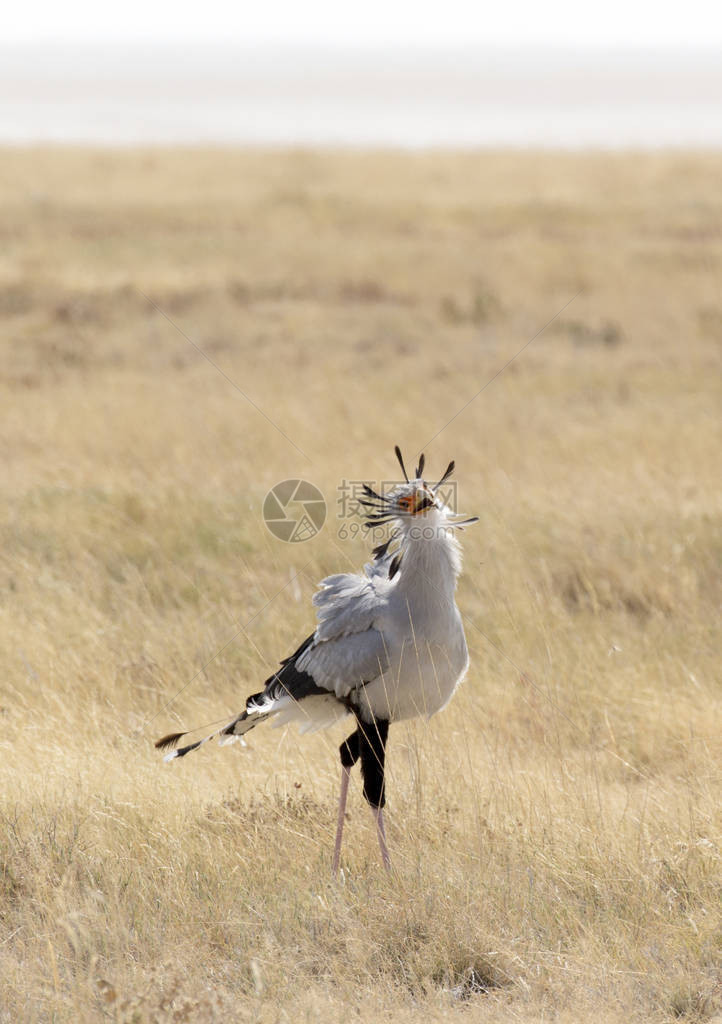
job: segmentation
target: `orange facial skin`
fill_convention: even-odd
[[[418,515],[433,505],[433,499],[425,487],[417,489],[412,495],[406,495],[399,498],[399,505],[402,511],[409,513],[411,515]]]

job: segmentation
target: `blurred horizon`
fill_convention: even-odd
[[[722,64],[717,47],[587,47],[403,45],[225,44],[176,42],[20,43],[0,46],[0,144],[165,145],[262,145],[429,148],[521,147],[562,148],[719,148],[722,144]]]

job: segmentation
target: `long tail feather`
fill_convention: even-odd
[[[163,750],[175,748],[180,739],[187,735],[187,732],[170,733],[154,743],[156,749]]]
[[[219,732],[215,732],[210,734],[202,739],[184,747],[174,750],[172,750],[164,756],[164,761],[168,762],[174,759],[182,757],[194,750],[195,750],[216,736]]]
[[[218,737],[221,746],[238,740],[245,743],[242,738],[244,734],[254,728],[258,723],[275,714],[275,710],[264,712],[262,708],[252,708],[250,715],[247,709],[219,729],[215,730],[203,738],[179,749],[172,749],[163,757],[166,762],[185,756],[214,738]],[[188,733],[182,732],[167,735],[155,743],[156,748],[163,750],[174,747],[181,738]]]

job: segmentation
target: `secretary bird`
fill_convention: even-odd
[[[463,626],[454,595],[462,558],[455,531],[478,520],[478,516],[462,519],[442,502],[439,489],[454,473],[453,460],[437,484],[429,485],[422,477],[425,461],[422,453],[413,479],[409,480],[398,445],[395,451],[406,481],[383,495],[364,485],[367,528],[393,524],[389,538],[373,550],[374,559],[361,574],[342,573],[323,579],[313,601],[317,609],[317,628],[265,683],[262,691],[247,698],[245,709],[223,728],[189,745],[173,750],[185,732],[166,735],[155,744],[160,750],[170,749],[164,760],[184,757],[217,735],[222,745],[239,739],[260,722],[273,718],[276,725],[299,720],[303,732],[326,727],[350,715],[355,719],[356,729],[340,746],[342,775],[333,863],[334,876],[338,871],[350,771],[360,760],[364,795],[374,815],[383,866],[391,869],[384,824],[386,743],[390,723],[422,715],[429,717],[446,706],[466,672],[469,661]]]

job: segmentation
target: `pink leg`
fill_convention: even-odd
[[[332,872],[335,878],[338,874],[346,805],[350,774],[350,768],[342,767],[342,774],[338,813],[337,826]]]
[[[378,838],[383,865],[386,871],[390,871],[391,865],[386,839],[382,808],[372,808],[372,812],[376,821]]]

